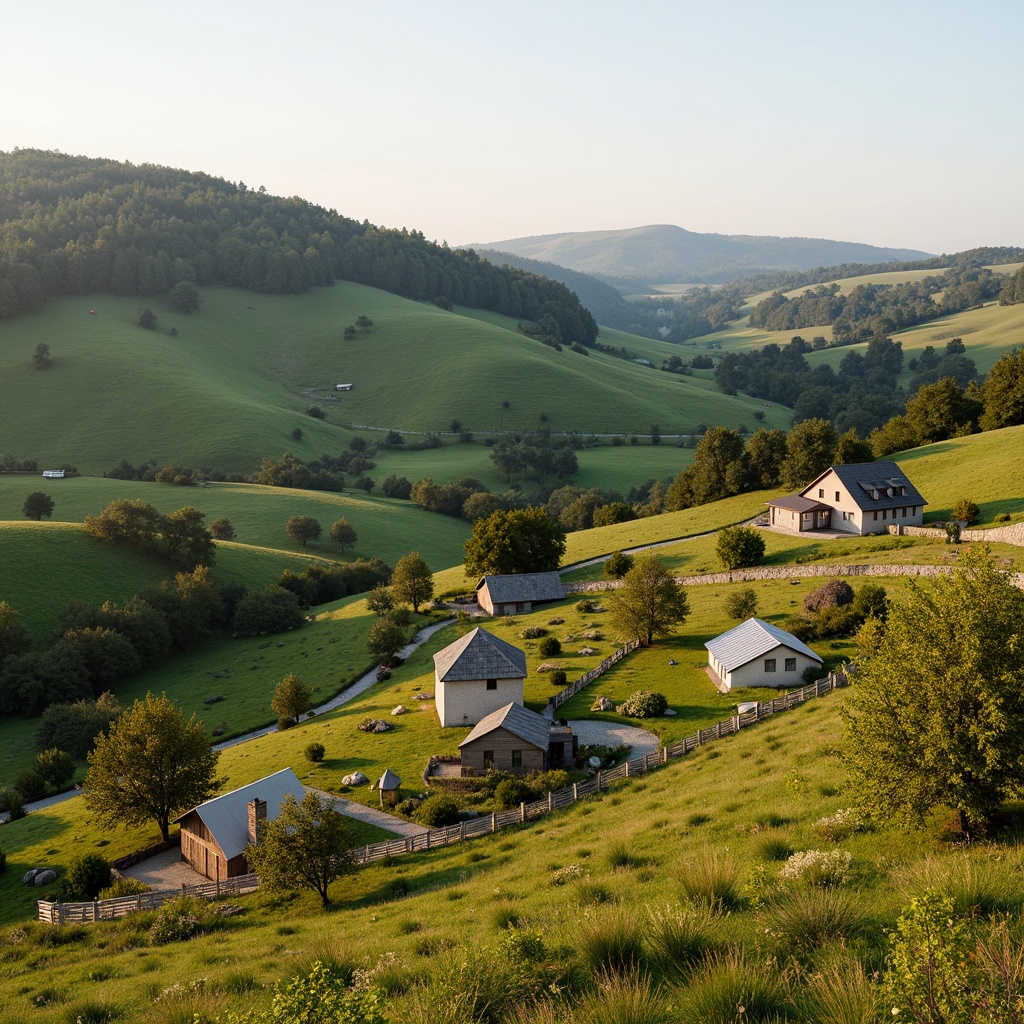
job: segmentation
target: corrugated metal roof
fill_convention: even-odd
[[[492,602],[537,602],[559,600],[567,596],[560,575],[556,572],[507,575],[487,575],[482,577],[476,587],[478,591],[486,584]]]
[[[503,728],[538,748],[547,751],[549,743],[550,723],[547,719],[516,703],[509,704],[488,715],[480,721],[459,745],[461,747],[482,737],[499,728]]]
[[[433,656],[438,680],[444,682],[487,679],[523,679],[527,673],[525,652],[478,627]]]
[[[307,793],[290,767],[274,774],[206,802],[177,817],[174,822],[179,822],[189,813],[196,812],[221,848],[226,858],[230,859],[243,853],[249,842],[247,805],[256,798],[267,803],[267,820],[272,821],[277,818],[287,795],[291,794],[300,803]]]
[[[770,651],[780,644],[784,645],[821,663],[822,659],[805,644],[789,632],[757,618],[751,618],[705,644],[710,653],[720,662],[727,673]]]

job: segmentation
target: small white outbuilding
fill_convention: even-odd
[[[811,667],[820,668],[823,663],[821,657],[791,633],[757,618],[751,618],[705,644],[709,654],[708,672],[716,686],[723,693],[735,688],[763,686],[777,688],[795,687],[801,684],[804,671]]]

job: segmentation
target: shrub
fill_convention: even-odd
[[[603,569],[603,574],[605,578],[613,578],[618,579],[623,577],[633,567],[634,561],[632,557],[620,551],[615,551],[605,561]]]
[[[579,952],[584,962],[593,974],[608,971],[632,972],[642,968],[645,964],[643,945],[643,930],[633,915],[623,911],[615,911],[592,915],[584,924],[582,931],[577,940]]]
[[[802,880],[811,885],[825,888],[843,885],[847,881],[852,857],[849,852],[837,850],[827,851],[813,850],[794,852],[780,871],[780,877],[788,881]]]
[[[179,896],[170,900],[161,907],[149,931],[150,944],[157,945],[186,940],[211,928],[216,920],[215,912],[207,901],[195,897]]]
[[[314,741],[308,744],[304,749],[304,755],[307,761],[314,764],[322,763],[325,757],[326,750],[323,743]]]
[[[560,769],[551,769],[528,777],[528,781],[531,787],[541,795],[545,795],[549,792],[562,790],[570,785],[570,777],[567,771]]]
[[[522,803],[528,803],[538,799],[538,793],[522,779],[509,778],[500,782],[494,792],[495,807],[500,810],[508,810],[517,807]]]
[[[560,642],[556,637],[546,636],[540,642],[538,646],[538,651],[541,657],[547,658],[557,656],[561,653],[562,647]]]
[[[55,747],[51,747],[39,753],[36,758],[35,769],[45,782],[58,791],[63,790],[70,783],[75,771],[74,759],[66,752]]]
[[[555,687],[564,688],[567,684],[567,674],[564,669],[559,669],[552,673],[551,682]]]
[[[72,858],[63,885],[65,891],[71,900],[94,900],[99,892],[111,885],[111,866],[101,855],[91,853]]]
[[[686,974],[704,958],[713,948],[714,913],[707,904],[678,905],[651,912],[651,922],[647,932],[647,939],[654,955],[666,973],[675,972]]]
[[[420,806],[416,815],[417,820],[422,824],[432,828],[443,827],[457,823],[460,818],[459,806],[452,797],[442,794],[434,794],[427,797]]]
[[[691,900],[716,909],[728,909],[739,904],[741,883],[739,866],[732,856],[709,848],[704,848],[684,862],[680,882],[683,893]]]
[[[592,600],[584,599],[577,602],[574,607],[577,612],[584,614],[592,614],[595,610],[595,604]]]
[[[668,706],[667,699],[662,693],[640,690],[631,694],[621,707],[621,713],[629,717],[640,718],[649,718],[663,715]]]
[[[851,586],[843,580],[837,579],[831,579],[806,595],[803,600],[804,608],[812,612],[818,612],[824,609],[837,608],[852,604],[854,600],[854,592]]]
[[[724,607],[730,618],[737,620],[744,620],[757,615],[758,601],[755,591],[749,588],[731,593],[727,596]]]
[[[0,790],[0,812],[7,812],[11,821],[26,817],[25,801],[17,789],[9,790],[5,788]]]
[[[812,888],[800,887],[794,890],[780,893],[767,903],[762,912],[767,928],[791,946],[801,950],[813,950],[831,941],[849,938],[862,928],[865,921],[856,896],[846,891],[830,888]]]
[[[322,420],[325,419],[326,415],[322,408],[314,405],[307,408],[307,413],[310,417]]]
[[[34,767],[21,772],[15,779],[14,788],[27,803],[43,798],[46,794],[46,781]]]
[[[814,832],[818,837],[831,842],[839,842],[858,832],[865,830],[865,823],[859,812],[850,808],[844,808],[829,816],[823,817],[816,822],[812,828]]]
[[[719,531],[716,547],[716,553],[725,568],[729,570],[753,566],[757,564],[765,553],[765,540],[757,529],[750,527],[729,527]]]
[[[108,886],[100,890],[97,896],[98,899],[113,899],[142,894],[152,891],[150,886],[137,879],[125,876],[113,878]]]
[[[977,521],[980,514],[979,506],[974,502],[966,498],[962,498],[957,500],[953,507],[953,515],[956,520],[963,522],[969,525]]]
[[[539,626],[530,626],[519,631],[518,636],[522,639],[538,639],[547,636],[549,632],[546,628]]]
[[[684,993],[677,1021],[681,1024],[733,1024],[738,1019],[755,1024],[786,1020],[790,1009],[784,977],[776,966],[748,961],[741,952],[732,951],[723,955],[712,955],[702,969],[694,973]],[[743,1016],[737,1016],[741,1006]]]

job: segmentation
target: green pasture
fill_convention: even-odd
[[[432,514],[408,502],[347,490],[344,494],[243,484],[215,483],[191,487],[91,477],[46,480],[18,475],[0,475],[0,520],[20,519],[26,494],[40,488],[56,502],[52,521],[81,523],[87,514],[96,514],[117,498],[143,499],[164,514],[184,506],[192,506],[205,513],[207,525],[219,516],[226,516],[236,528],[236,543],[272,549],[298,563],[311,556],[335,560],[380,557],[390,564],[411,550],[419,550],[432,567],[443,567],[461,559],[462,547],[470,532],[468,525],[454,518]],[[290,516],[306,514],[320,521],[324,531],[319,539],[303,547],[286,533],[285,526]],[[356,528],[358,539],[355,547],[344,552],[328,537],[331,524],[344,516]]]
[[[269,296],[229,289],[205,289],[200,310],[188,316],[174,313],[160,297],[150,301],[159,321],[153,332],[136,326],[140,301],[109,296],[54,299],[40,313],[0,323],[0,372],[5,382],[4,432],[6,448],[19,458],[33,458],[45,466],[72,463],[85,473],[98,474],[124,458],[136,464],[151,458],[250,473],[264,456],[292,450],[305,459],[345,447],[354,429],[364,426],[423,431],[446,430],[454,417],[472,430],[528,430],[546,422],[554,431],[645,432],[656,421],[665,433],[690,432],[698,422],[740,424],[751,417],[749,399],[725,396],[690,381],[596,353],[557,352],[509,328],[348,282],[298,296]],[[38,343],[50,345],[53,367],[37,371],[30,357]],[[345,342],[341,332],[362,313],[376,325]],[[766,416],[772,425],[782,425],[789,415],[779,406]],[[309,418],[305,410],[314,403],[326,410],[326,420]],[[336,392],[335,383],[354,383],[353,392]],[[296,427],[304,432],[298,445],[290,436]]]

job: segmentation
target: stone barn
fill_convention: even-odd
[[[476,586],[477,602],[482,610],[492,617],[529,613],[534,605],[564,599],[566,594],[560,575],[556,572],[502,575],[484,575]]]
[[[462,775],[483,775],[487,770],[504,771],[524,774],[537,771],[545,771],[549,767],[550,721],[518,704],[510,703],[483,718],[461,743]]]

